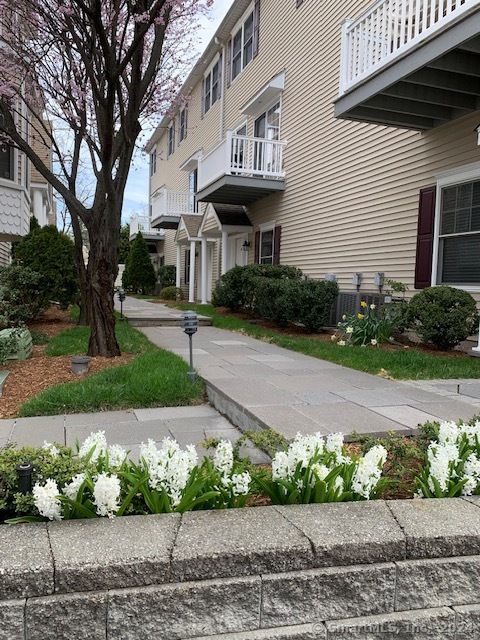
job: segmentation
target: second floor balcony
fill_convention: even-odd
[[[335,105],[336,117],[421,130],[429,129],[478,109],[480,93],[480,0],[377,0],[355,20],[347,20],[343,27],[341,53],[341,75],[339,96]]]
[[[226,204],[247,205],[275,192],[283,191],[285,186],[284,157],[284,149],[287,142],[238,135],[229,130],[224,140],[200,158],[198,166],[198,187],[197,200],[203,202],[212,202]]]
[[[130,240],[132,240],[141,232],[146,241],[156,241],[164,239],[165,233],[163,229],[157,229],[152,227],[150,219],[148,216],[132,216],[130,223]]]
[[[151,199],[151,208],[152,226],[161,229],[177,229],[182,215],[191,214],[196,213],[196,199],[193,193],[186,191],[176,191],[163,187],[154,193]]]
[[[4,179],[0,179],[0,241],[13,241],[18,240],[29,232],[30,224],[30,202],[26,190],[21,186],[12,181]]]

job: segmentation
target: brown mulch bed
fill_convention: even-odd
[[[2,370],[6,370],[10,372],[3,389],[3,394],[0,398],[0,419],[17,417],[20,406],[29,399],[50,387],[59,384],[78,380],[84,377],[71,373],[71,356],[44,356],[45,346],[37,345],[33,347],[32,355],[28,360],[11,362],[2,366]],[[65,330],[74,326],[67,312],[52,307],[43,314],[41,318],[29,324],[29,329],[46,334],[50,337],[54,336]],[[116,358],[95,357],[91,359],[88,375],[94,374],[108,367],[124,365],[132,359],[132,354],[125,354]]]

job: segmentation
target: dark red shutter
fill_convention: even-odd
[[[254,260],[255,264],[259,264],[260,252],[260,231],[256,231],[255,235],[254,248]]]
[[[281,238],[282,226],[274,226],[274,240],[273,263],[275,265],[280,265],[280,256]]]
[[[423,289],[431,286],[432,274],[432,265],[434,234],[435,217],[436,199],[436,187],[433,186],[420,191],[416,258],[415,275],[415,289]]]
[[[256,57],[259,53],[260,19],[260,0],[255,0],[254,15],[254,31],[253,52],[253,56]]]
[[[227,88],[229,87],[231,83],[232,73],[232,40],[230,39],[227,44],[226,55],[226,84]]]

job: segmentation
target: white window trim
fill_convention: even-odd
[[[241,69],[237,76],[233,77],[233,41],[239,30],[243,28],[245,23],[249,16],[253,13],[253,46],[255,39],[255,31],[256,27],[255,20],[255,4],[253,1],[235,25],[230,34],[231,39],[230,66],[230,81],[232,85],[236,80],[237,78],[241,76],[243,72],[253,59],[248,63],[245,66],[243,62],[244,50],[244,35],[242,32],[241,61]]]
[[[258,255],[258,260],[259,260],[258,264],[262,265],[263,264],[273,264],[274,257],[275,253],[275,232],[276,222],[269,222],[265,223],[259,225],[260,236],[259,240]],[[273,231],[272,238],[272,263],[262,263],[262,234],[269,231]]]
[[[204,74],[204,82],[202,86],[203,95],[202,96],[203,111],[203,115],[205,115],[211,110],[214,105],[222,99],[223,93],[223,66],[220,62],[221,58],[221,53],[218,53],[214,58],[208,67]],[[212,91],[213,69],[218,62],[218,79],[219,77],[218,95],[216,101],[212,103]],[[208,109],[206,109],[205,98],[205,84],[207,79],[211,74],[210,85],[210,105]]]
[[[180,109],[178,117],[178,146],[187,138],[188,130],[188,105],[186,105]],[[182,114],[185,114],[185,126],[184,135],[182,138]]]
[[[439,286],[443,283],[438,283],[439,252],[441,213],[441,194],[444,187],[473,181],[480,180],[480,162],[470,164],[443,172],[437,175],[434,234],[434,240],[432,262],[432,273],[431,286]],[[480,293],[480,286],[470,286],[448,285],[471,293]]]

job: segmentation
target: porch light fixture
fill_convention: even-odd
[[[16,467],[19,491],[21,494],[26,495],[32,492],[32,483],[33,465],[28,462],[23,462]]]
[[[376,272],[374,276],[374,283],[378,288],[380,293],[381,293],[384,286],[385,277],[383,272]]]
[[[196,313],[192,311],[187,311],[183,313],[182,320],[182,326],[186,335],[189,337],[189,350],[190,370],[187,375],[193,384],[197,378],[197,374],[194,369],[193,360],[193,336],[198,330],[198,317]]]
[[[477,134],[477,145],[480,146],[480,123],[475,129],[475,131]]]
[[[363,274],[358,272],[357,272],[353,274],[352,283],[355,286],[358,292],[360,289],[360,287],[362,282]]]
[[[246,240],[245,241],[242,245],[241,250],[244,252],[248,252],[249,249],[251,245],[250,241]]]
[[[335,282],[337,279],[336,275],[332,273],[326,273],[324,277],[325,280],[331,282]]]

